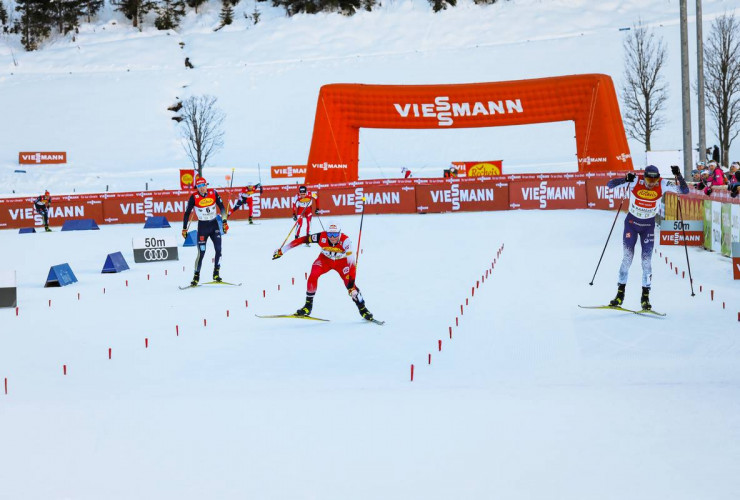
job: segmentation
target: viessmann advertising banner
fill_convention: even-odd
[[[380,179],[332,184],[311,184],[308,188],[319,193],[315,207],[322,216],[361,214],[364,199],[365,212],[369,214],[402,213],[429,213],[523,209],[565,209],[582,208],[615,209],[626,192],[606,189],[608,179],[623,177],[625,172],[608,173],[512,174],[502,176],[453,179]],[[165,216],[172,224],[180,223],[193,190],[173,190],[53,196],[49,212],[51,226],[61,226],[65,220],[93,219],[99,224],[122,223],[144,223],[149,216]],[[263,192],[253,195],[253,218],[281,218],[291,216],[293,200],[297,193],[297,185],[265,186]],[[33,208],[34,197],[20,198],[0,198],[0,229],[42,226],[42,220]],[[231,210],[237,202],[239,188],[216,189]],[[681,197],[684,219],[690,219],[692,195]],[[666,196],[666,217],[675,212],[676,196]],[[234,220],[247,219],[248,211],[242,208],[231,215]],[[704,225],[711,238],[712,210]],[[722,225],[718,214],[715,228]]]
[[[463,211],[483,211],[508,210],[509,184],[506,180],[482,182],[436,182],[416,185],[416,209],[418,213],[433,213]]]
[[[319,191],[319,203],[321,215],[348,215],[361,213],[364,204],[365,214],[415,213],[415,203],[416,199],[415,188],[412,184],[402,185],[384,185],[351,187],[338,189],[323,189]]]

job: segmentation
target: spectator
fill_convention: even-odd
[[[412,174],[409,168],[403,167],[401,172],[404,176],[405,179],[412,177]]]
[[[707,196],[711,195],[714,187],[724,185],[725,181],[724,173],[716,161],[712,160],[709,163],[706,175],[702,171],[700,183],[696,185],[696,189],[701,189]]]
[[[740,169],[740,162],[733,162],[730,167],[727,173],[727,177],[728,185],[733,180],[735,173],[739,171]]]
[[[720,160],[720,153],[719,149],[717,145],[714,145],[713,149],[712,150],[712,154],[711,156],[713,161],[718,163]]]
[[[730,196],[733,198],[737,197],[740,191],[740,170],[736,170],[730,177],[728,184],[728,189],[730,192]]]

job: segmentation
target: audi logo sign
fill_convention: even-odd
[[[174,238],[170,235],[163,235],[159,236],[152,236],[133,238],[132,243],[134,254],[134,262],[139,263],[179,260],[178,252],[178,248]]]

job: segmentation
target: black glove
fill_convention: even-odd
[[[631,172],[629,172],[625,177],[625,181],[628,183],[632,182],[635,178],[635,174]]]
[[[708,187],[705,192],[706,195],[709,196],[711,195],[713,190],[712,189],[711,187]]]
[[[672,167],[671,165],[671,170],[672,174],[676,177],[681,177],[681,172],[679,167],[675,165],[673,165]]]
[[[296,221],[297,221],[297,215],[294,214],[293,216],[293,220]]]
[[[704,183],[702,182],[700,182],[695,185],[696,189],[703,190],[705,187]]]

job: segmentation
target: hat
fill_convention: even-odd
[[[660,174],[659,170],[656,166],[652,165],[650,165],[645,168],[644,175],[645,178],[655,179],[659,179],[660,178]]]
[[[194,183],[196,187],[205,186],[208,184],[205,178],[199,177],[197,177]]]

